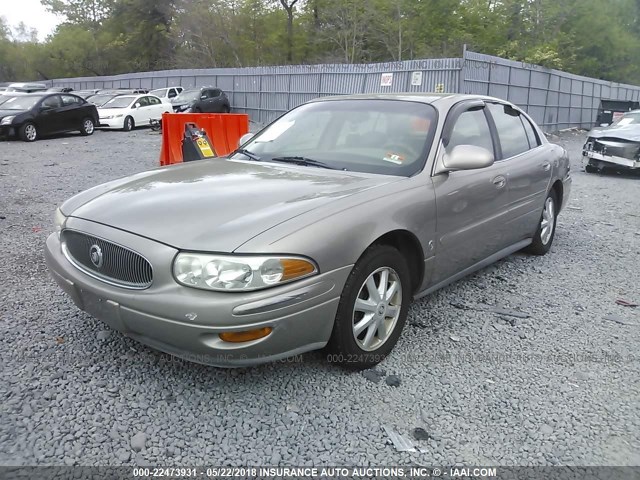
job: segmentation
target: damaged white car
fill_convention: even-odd
[[[626,113],[609,126],[595,128],[590,131],[586,142],[583,148],[583,156],[585,171],[589,173],[601,172],[606,168],[640,171],[640,110],[635,110]]]

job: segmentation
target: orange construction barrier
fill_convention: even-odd
[[[182,162],[182,141],[187,123],[194,123],[200,128],[205,130],[213,145],[216,156],[224,156],[237,149],[240,137],[249,131],[249,117],[245,114],[213,114],[191,113],[164,113],[162,117],[162,144],[160,156],[160,166],[168,165]]]

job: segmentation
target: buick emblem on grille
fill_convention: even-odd
[[[103,254],[101,248],[97,244],[93,244],[90,248],[89,252],[91,261],[96,268],[100,269],[103,264]]]

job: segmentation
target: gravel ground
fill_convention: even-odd
[[[406,329],[392,356],[374,371],[354,373],[326,364],[319,353],[308,354],[294,362],[280,362],[249,369],[225,370],[183,362],[139,345],[77,309],[48,276],[42,253],[55,207],[71,195],[99,183],[157,166],[160,136],[145,130],[132,133],[99,132],[88,138],[73,135],[32,143],[0,142],[0,329],[0,465],[115,465],[119,464],[304,465],[476,464],[497,465],[640,465],[640,310],[615,304],[618,298],[640,303],[640,242],[639,177],[584,174],[579,155],[585,133],[568,132],[554,139],[570,150],[573,163],[573,194],[568,208],[560,217],[554,247],[543,259],[517,254],[412,305]],[[414,440],[418,452],[397,452],[384,427]],[[423,428],[419,441],[413,437],[414,428]]]

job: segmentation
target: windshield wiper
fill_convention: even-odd
[[[232,155],[238,154],[242,154],[246,156],[255,161],[261,161],[261,158],[252,152],[246,149],[241,148],[241,149],[236,150]]]
[[[312,166],[321,168],[332,169],[337,169],[321,161],[316,160],[301,156],[283,156],[281,157],[274,157],[270,159],[270,161],[286,163],[292,163],[297,165],[306,166]]]

